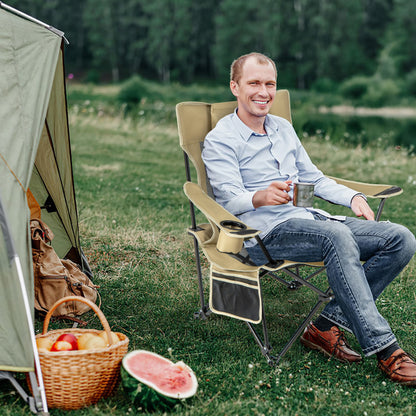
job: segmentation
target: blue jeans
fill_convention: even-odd
[[[369,356],[392,344],[396,339],[389,325],[377,309],[375,301],[384,290],[410,261],[416,250],[416,241],[414,235],[404,226],[388,222],[377,222],[348,217],[343,221],[331,220],[319,214],[315,214],[315,220],[301,219],[291,219],[278,225],[263,240],[273,259],[282,259],[305,262],[324,261],[329,284],[335,296],[322,311],[322,315],[339,326],[354,333],[365,356]],[[267,261],[259,246],[257,245],[247,249],[252,260],[257,264],[265,264]]]

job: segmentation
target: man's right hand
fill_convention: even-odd
[[[293,181],[287,180],[289,181],[281,182],[277,181],[270,184],[266,189],[258,191],[253,196],[252,200],[254,208],[257,208],[261,206],[272,205],[279,205],[288,203],[291,199],[288,193],[290,190],[290,186]]]

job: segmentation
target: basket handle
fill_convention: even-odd
[[[69,301],[78,301],[84,303],[90,307],[95,313],[98,317],[103,327],[107,334],[109,345],[113,345],[113,340],[111,334],[111,330],[107,320],[102,312],[96,304],[85,298],[80,296],[67,296],[62,298],[55,302],[47,313],[44,321],[42,335],[44,335],[47,333],[50,320],[53,313],[56,308],[62,304]]]

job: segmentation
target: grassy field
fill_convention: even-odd
[[[173,102],[143,102],[132,118],[123,116],[123,108],[111,106],[114,90],[87,90],[83,87],[69,88],[71,132],[74,170],[83,249],[89,260],[102,297],[102,309],[113,330],[125,333],[130,339],[129,349],[147,349],[177,361],[182,360],[194,370],[200,384],[195,397],[172,410],[171,414],[192,416],[253,415],[412,415],[416,410],[416,389],[399,386],[386,380],[378,369],[374,358],[366,359],[359,365],[342,364],[305,349],[297,342],[276,369],[268,366],[243,322],[213,315],[206,321],[195,320],[193,316],[199,305],[192,241],[186,232],[189,222],[189,205],[182,191],[185,179],[182,154],[178,144]],[[348,147],[315,137],[308,137],[303,143],[313,159],[326,174],[371,182],[392,183],[403,187],[404,194],[386,203],[383,218],[402,223],[416,233],[416,158],[402,149],[378,147]],[[389,321],[404,348],[415,355],[416,321],[416,266],[414,258],[405,271],[390,286],[378,301],[379,308]],[[272,344],[279,349],[315,300],[307,291],[289,292],[274,283],[266,280],[264,294]],[[86,409],[70,412],[51,409],[51,415],[128,415],[140,413],[140,409],[133,408],[120,387],[114,396]],[[6,382],[0,382],[1,415],[27,415],[29,409]],[[319,205],[335,213],[347,213],[345,208],[326,205],[320,200]],[[98,320],[87,313],[89,327],[100,328]],[[190,98],[178,91],[177,101]],[[359,348],[355,340],[349,337],[352,347]],[[208,264],[203,261],[203,268],[207,273]]]

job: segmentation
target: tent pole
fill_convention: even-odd
[[[34,331],[34,325],[26,289],[22,270],[20,260],[16,251],[7,221],[6,216],[1,198],[0,199],[0,223],[7,250],[10,263],[14,262],[15,267],[17,272],[25,309],[27,322],[29,330],[37,375],[39,386],[36,386],[40,392],[42,409],[42,414],[48,415],[47,403],[40,362]],[[34,396],[36,411],[38,406],[37,400]],[[35,391],[33,391],[34,395],[35,397]]]
[[[46,396],[40,362],[39,356],[36,343],[35,335],[33,330],[34,326],[32,318],[27,294],[23,277],[23,274],[19,258],[15,253],[14,260],[15,265],[18,275],[26,313],[27,321],[30,331],[30,336],[33,350],[34,354],[35,366],[38,381],[39,385],[38,388],[40,393],[42,405],[43,413],[44,415],[49,414],[48,411]],[[36,397],[35,400],[36,403]]]
[[[16,9],[0,1],[0,7],[28,20],[38,24],[51,31],[64,39],[66,44],[69,44],[69,42],[65,37],[63,32],[35,18]]]

